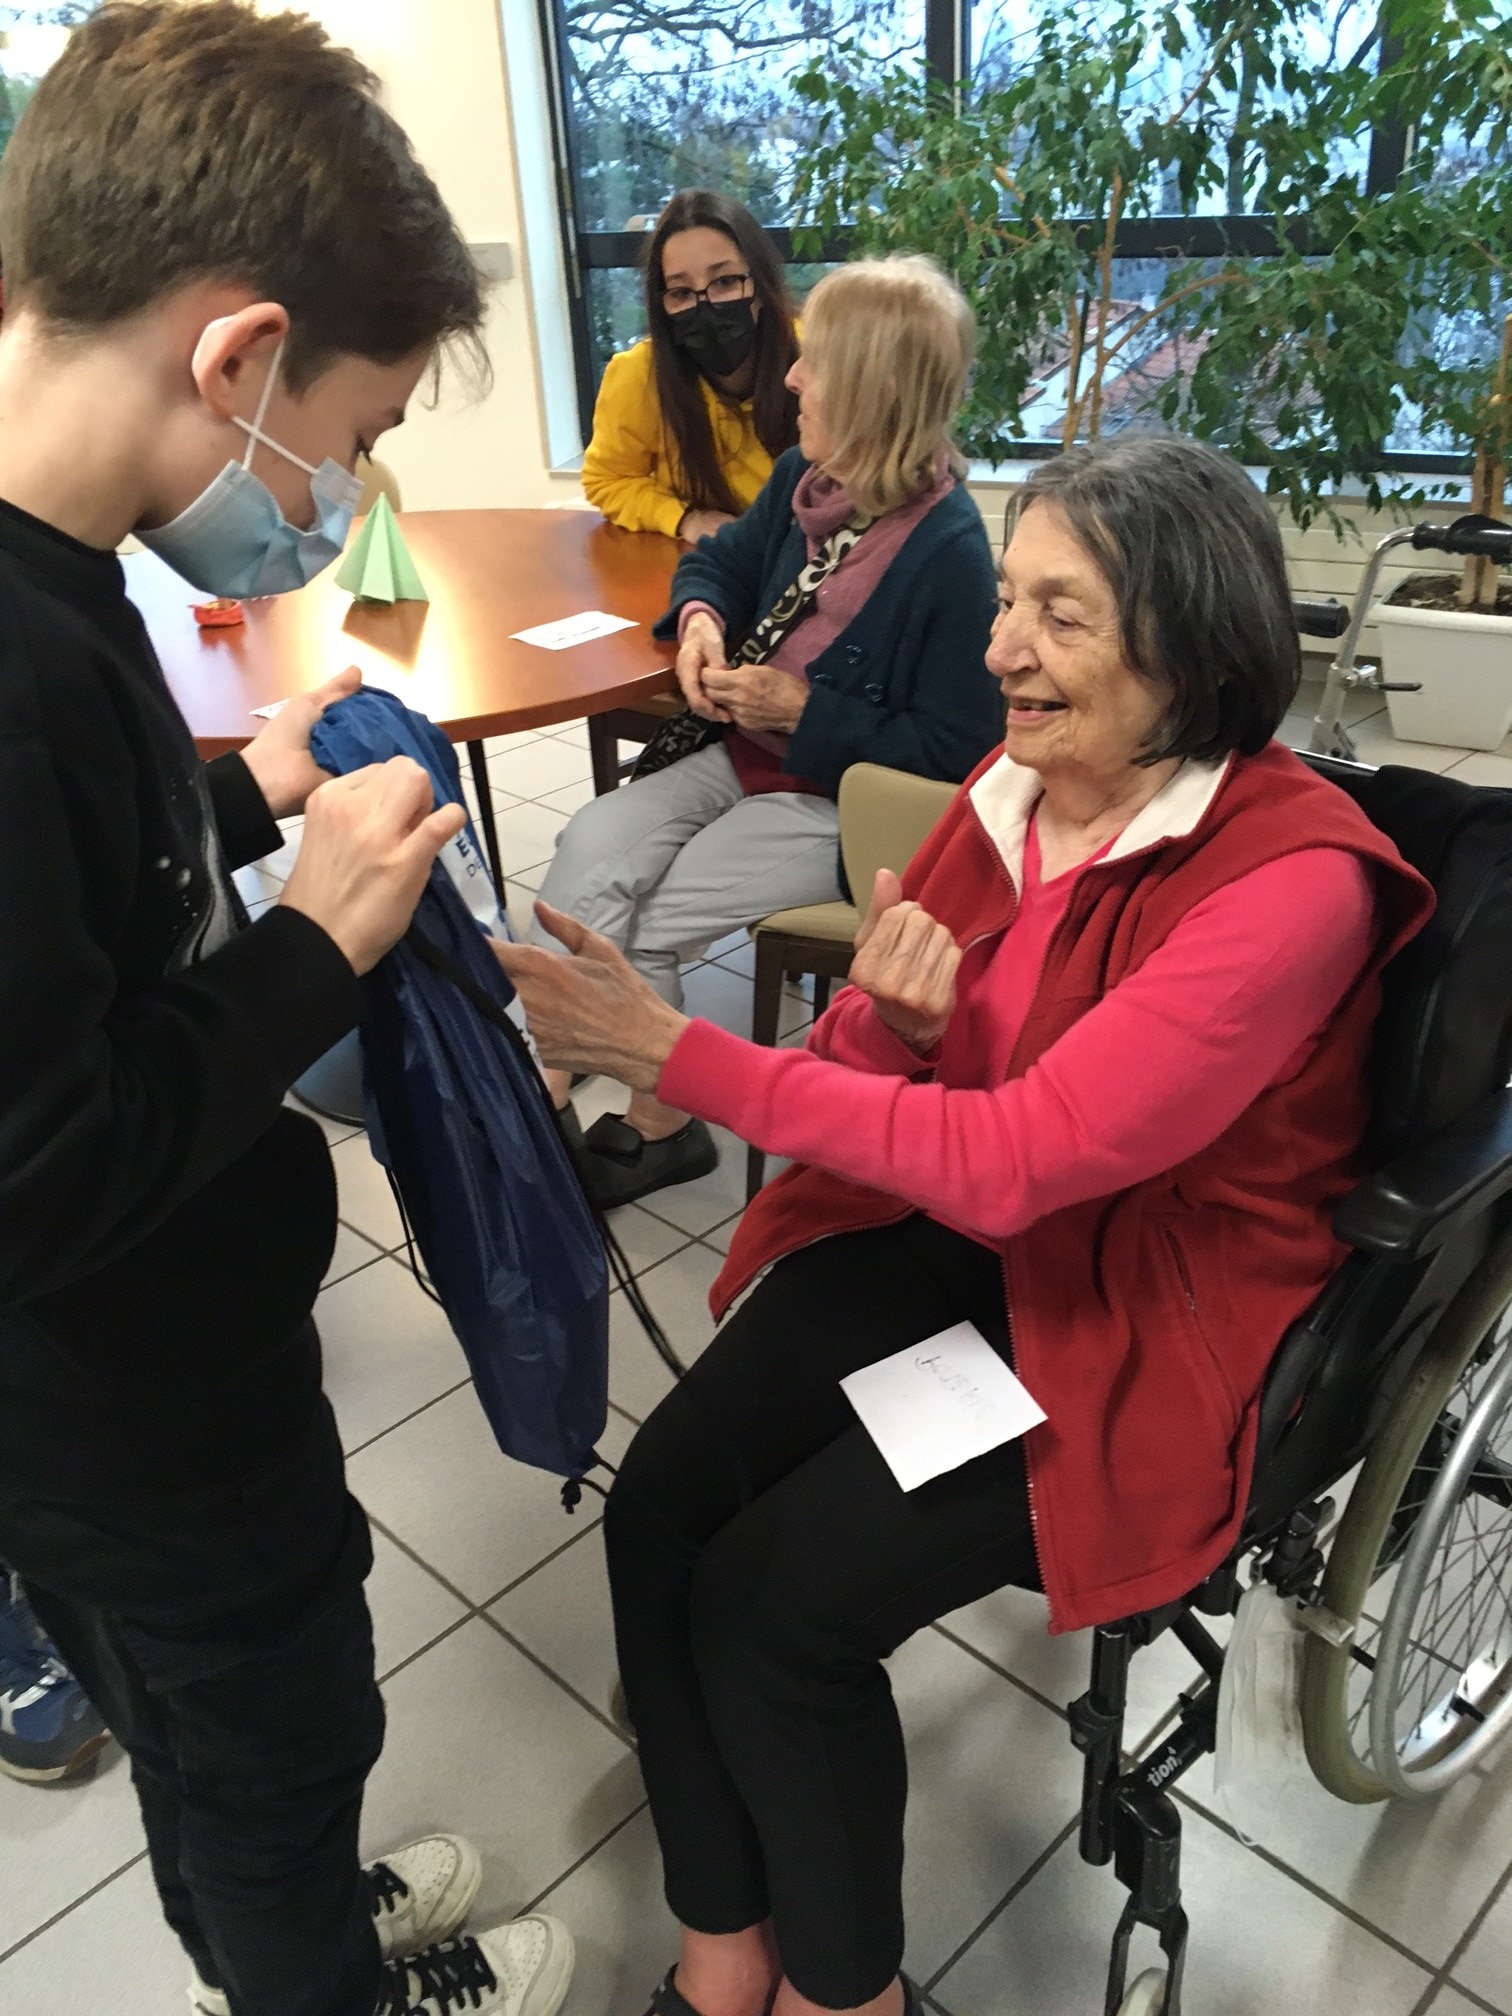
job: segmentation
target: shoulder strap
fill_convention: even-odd
[[[830,536],[749,634],[735,661],[743,665],[764,663],[786,637],[814,608],[819,587],[854,549],[875,520],[858,514]]]

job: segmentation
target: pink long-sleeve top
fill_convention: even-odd
[[[1062,1206],[1123,1191],[1179,1164],[1218,1138],[1266,1087],[1296,1073],[1372,952],[1375,900],[1369,869],[1346,849],[1317,847],[1286,855],[1232,882],[1195,907],[1140,968],[1105,995],[1023,1075],[1004,1076],[1037,987],[1047,948],[1079,874],[1097,873],[1097,859],[1044,883],[1032,818],[1022,843],[1019,904],[1009,928],[966,947],[958,976],[956,1011],[938,1050],[922,1058],[886,1028],[866,994],[846,988],[800,1050],[762,1048],[700,1020],[689,1024],[660,1076],[658,1095],[766,1150],[884,1190],[969,1235],[997,1243]]]

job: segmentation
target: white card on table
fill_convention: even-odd
[[[626,628],[636,627],[633,621],[601,611],[587,611],[579,614],[532,627],[513,634],[515,640],[550,650],[561,650],[606,636]]]
[[[841,1379],[842,1388],[904,1491],[910,1490],[1020,1436],[1048,1417],[1004,1361],[971,1322],[963,1322]]]

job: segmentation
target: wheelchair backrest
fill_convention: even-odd
[[[1472,786],[1425,772],[1393,767],[1374,770],[1309,756],[1310,765],[1345,789],[1435,889],[1438,907],[1426,928],[1387,966],[1372,1056],[1372,1117],[1365,1158],[1375,1168],[1413,1149],[1507,1083],[1512,1072],[1512,791]],[[1404,1364],[1476,1256],[1445,1248],[1428,1261],[1402,1265],[1359,1252],[1351,1254],[1313,1306],[1280,1343],[1267,1378],[1246,1531],[1251,1536],[1272,1531],[1300,1502],[1332,1484],[1362,1453],[1391,1368]]]
[[[1343,788],[1435,889],[1438,907],[1426,928],[1391,962],[1383,977],[1383,1003],[1372,1055],[1372,1119],[1366,1154],[1378,1166],[1451,1123],[1512,1077],[1512,790],[1473,786],[1423,771],[1393,766],[1372,770],[1323,758],[1308,758],[1313,767]]]

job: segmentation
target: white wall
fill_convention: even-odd
[[[486,336],[495,374],[492,393],[479,403],[450,381],[434,411],[415,400],[405,425],[384,438],[378,452],[401,479],[406,508],[542,505],[581,498],[576,475],[551,473],[518,193],[519,187],[497,0],[295,0],[295,9],[319,19],[334,39],[353,48],[383,81],[385,103],[404,127],[470,243],[507,242],[513,255],[514,275],[495,289]],[[264,12],[284,11],[284,0],[259,0]]]

